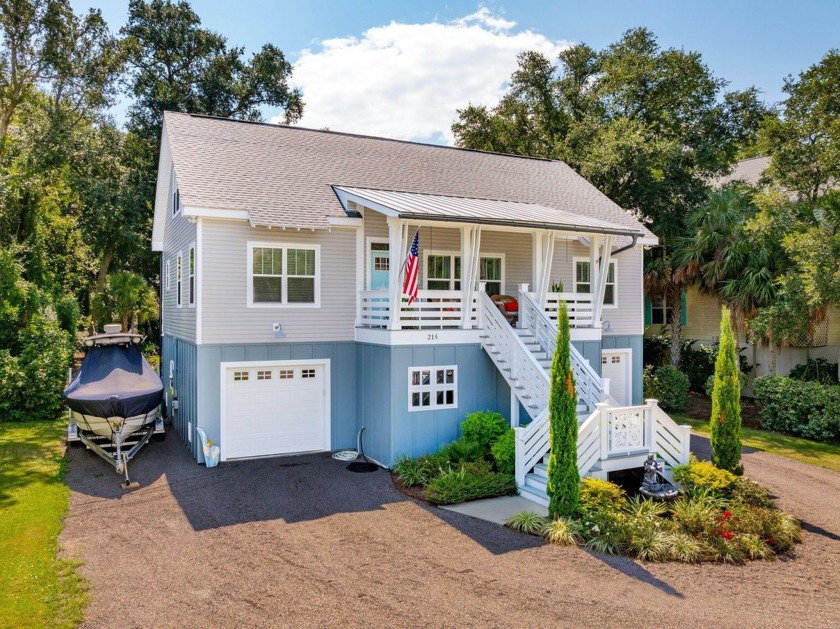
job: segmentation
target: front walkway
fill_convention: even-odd
[[[782,505],[805,521],[805,542],[796,561],[760,562],[741,568],[719,565],[640,564],[627,559],[596,556],[576,548],[545,546],[539,540],[459,513],[426,507],[395,491],[387,473],[353,474],[325,455],[232,462],[210,471],[191,461],[182,443],[171,432],[164,443],[151,443],[131,468],[142,489],[122,495],[115,473],[90,453],[74,448],[70,452],[71,508],[61,540],[67,553],[85,561],[81,571],[90,580],[92,595],[87,627],[157,627],[198,626],[247,627],[364,625],[369,626],[598,626],[645,627],[667,621],[668,626],[823,627],[836,625],[840,594],[840,474],[760,453],[745,456],[748,473],[780,494]]]

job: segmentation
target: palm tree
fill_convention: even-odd
[[[141,275],[130,272],[117,272],[108,276],[104,292],[93,295],[92,304],[92,313],[99,328],[103,324],[116,319],[120,321],[123,331],[135,331],[138,325],[158,316],[158,302],[156,292]]]

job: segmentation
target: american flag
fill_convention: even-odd
[[[413,301],[417,299],[418,295],[418,277],[419,229],[414,236],[412,244],[405,265],[405,280],[403,290],[403,294],[409,296],[408,305],[411,305]]]

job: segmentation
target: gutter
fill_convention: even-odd
[[[632,241],[630,244],[611,252],[611,257],[619,254],[636,246],[639,236],[638,234],[632,234]],[[603,256],[599,257],[599,265],[604,257]]]

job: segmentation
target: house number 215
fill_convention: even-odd
[[[430,333],[428,334],[427,335],[427,341],[434,341],[438,340],[438,334],[434,333]]]

